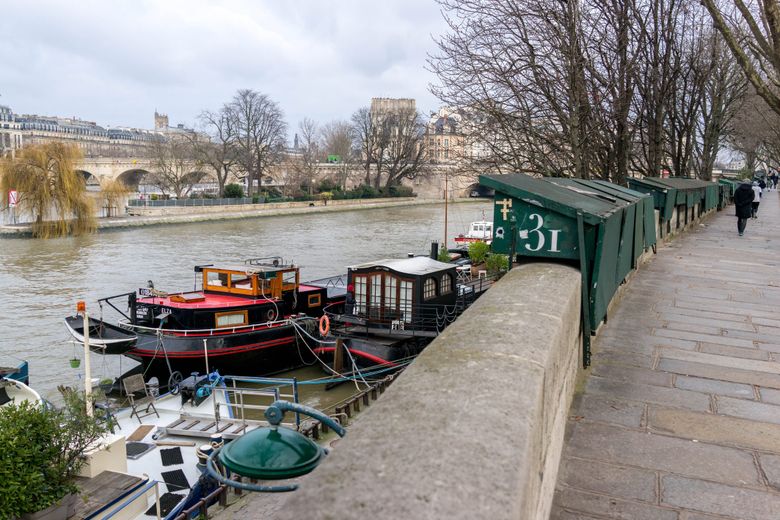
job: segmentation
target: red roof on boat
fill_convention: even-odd
[[[183,302],[171,301],[171,295],[164,297],[144,297],[137,300],[140,303],[165,306],[174,308],[191,309],[226,308],[252,305],[256,305],[272,301],[266,298],[257,299],[241,297],[225,294],[197,293],[199,295],[203,296],[203,300],[188,302]],[[196,293],[187,293],[194,296]]]

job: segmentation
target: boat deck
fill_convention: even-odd
[[[107,504],[111,504],[146,483],[149,479],[111,471],[104,471],[94,478],[77,477],[77,484],[80,489],[80,495],[75,504],[75,515],[71,517],[76,519],[91,518],[107,508]]]

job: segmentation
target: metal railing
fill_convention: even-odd
[[[203,329],[169,329],[130,324],[127,320],[119,320],[119,325],[124,328],[148,333],[182,337],[197,336],[199,337],[204,336],[223,335],[227,333],[234,333],[238,332],[242,333],[290,325],[293,321],[287,318],[283,320],[271,321],[259,324],[230,327]]]
[[[325,307],[324,312],[333,323],[339,326],[343,325],[351,332],[370,332],[378,329],[401,335],[410,336],[421,335],[430,336],[440,332],[456,319],[461,313],[495,282],[497,275],[486,275],[456,283],[456,298],[453,304],[427,304],[411,303],[405,308],[387,308],[382,305],[374,306],[367,302],[361,305],[355,302],[353,313],[346,315],[344,302],[335,303]]]
[[[228,206],[233,205],[260,204],[265,202],[264,196],[255,198],[249,197],[242,198],[194,199],[176,199],[168,200],[134,199],[128,200],[127,205],[131,207],[188,207],[211,206]]]

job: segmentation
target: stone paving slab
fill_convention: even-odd
[[[745,237],[737,237],[733,207],[712,216],[693,230],[660,247],[657,255],[637,272],[593,343],[593,365],[570,413],[564,454],[551,518],[558,520],[585,519],[780,520],[780,268],[780,205],[777,192],[769,192],[762,201],[760,219],[749,221]]]

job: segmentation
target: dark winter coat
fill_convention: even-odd
[[[752,203],[754,196],[754,192],[751,185],[746,183],[742,183],[737,188],[734,194],[734,202],[736,209],[736,216],[739,218],[750,218],[752,215]]]

